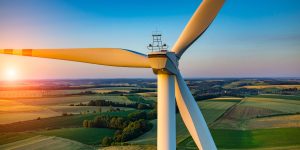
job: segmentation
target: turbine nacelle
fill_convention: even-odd
[[[153,52],[150,52],[148,55],[150,65],[153,70],[154,74],[168,74],[173,75],[177,74],[178,70],[178,60],[175,53],[174,52],[164,51],[157,51]]]

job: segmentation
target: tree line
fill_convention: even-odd
[[[103,138],[101,142],[103,146],[108,146],[112,144],[112,143],[123,142],[133,139],[141,135],[150,130],[153,126],[148,120],[155,119],[157,114],[155,110],[153,110],[148,112],[142,111],[136,111],[129,114],[128,117],[117,117],[105,115],[96,117],[95,116],[94,120],[84,120],[83,123],[83,127],[88,128],[104,128],[117,129],[113,137],[107,137]]]
[[[81,103],[77,104],[70,104],[70,106],[106,106],[119,107],[123,107],[139,109],[152,109],[156,106],[149,104],[141,103],[135,102],[137,103],[124,103],[114,102],[106,100],[91,100],[86,104]]]

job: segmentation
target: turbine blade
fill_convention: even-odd
[[[28,56],[46,58],[65,60],[72,61],[88,63],[102,65],[125,67],[151,68],[149,63],[146,55],[129,50],[117,48],[70,48],[68,49],[0,49],[0,54],[8,54],[15,55]]]
[[[221,8],[225,1],[226,0],[203,0],[203,1],[195,12],[186,26],[175,44],[172,49],[172,51],[176,53],[177,57],[180,58],[183,53],[204,33],[216,16]]]
[[[175,92],[176,100],[181,116],[185,124],[193,139],[197,146],[200,150],[215,150],[217,149],[208,127],[204,118],[201,112],[188,87],[182,77],[179,71],[176,76]]]

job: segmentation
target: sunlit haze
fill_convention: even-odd
[[[17,80],[17,71],[13,68],[9,68],[5,70],[4,71],[4,80],[11,81]]]
[[[0,0],[0,48],[79,48],[108,47],[129,49],[144,53],[149,53],[146,47],[151,41],[151,32],[157,29],[163,33],[163,40],[171,47],[175,42],[189,19],[202,0],[154,0],[150,1],[132,0],[76,0],[72,1],[62,0]],[[201,38],[181,57],[180,66],[183,76],[185,77],[300,77],[300,0],[227,0],[216,19]],[[155,78],[151,69],[139,69],[108,67],[74,62],[4,55],[0,55],[0,80],[35,79],[80,78]]]

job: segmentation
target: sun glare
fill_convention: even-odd
[[[17,78],[17,72],[15,68],[8,68],[10,69],[6,69],[5,72],[5,79],[8,81],[15,81]]]

